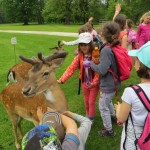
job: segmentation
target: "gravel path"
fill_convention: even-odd
[[[78,33],[63,32],[54,32],[40,31],[24,31],[10,30],[0,30],[0,32],[13,33],[18,33],[31,34],[35,34],[50,35],[62,36],[77,37],[78,35]]]

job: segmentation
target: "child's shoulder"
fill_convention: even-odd
[[[120,32],[119,38],[122,39],[126,34],[127,36],[127,32],[124,30]]]
[[[137,26],[140,27],[142,27],[140,28],[145,27],[145,24],[141,23]]]
[[[106,53],[108,53],[112,51],[110,46],[106,45],[101,51],[101,52]]]

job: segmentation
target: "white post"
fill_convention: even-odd
[[[11,44],[14,45],[14,51],[15,63],[16,65],[16,56],[15,45],[17,44],[17,40],[16,37],[12,37],[11,40]]]

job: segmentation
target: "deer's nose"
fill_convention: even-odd
[[[31,87],[27,88],[22,89],[23,94],[27,96],[28,96],[31,89]]]

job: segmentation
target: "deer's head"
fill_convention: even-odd
[[[51,87],[55,84],[57,84],[57,81],[55,77],[54,72],[64,61],[68,53],[66,51],[62,51],[60,52],[56,52],[51,55],[44,58],[42,55],[42,53],[38,53],[38,56],[39,60],[32,59],[28,58],[26,58],[23,56],[19,56],[22,60],[29,63],[33,65],[32,69],[28,71],[29,79],[26,84],[23,88],[22,91],[25,96],[30,97],[31,97],[39,93],[47,91],[47,89]]]

